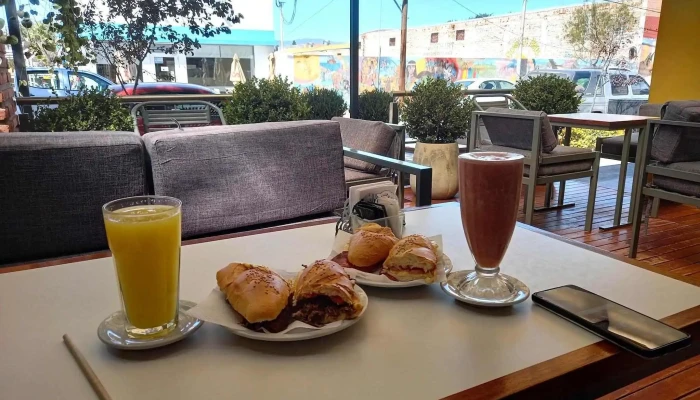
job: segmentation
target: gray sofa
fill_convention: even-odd
[[[130,132],[23,133],[0,135],[0,266],[9,264],[107,249],[101,210],[102,205],[111,200],[150,193],[177,197],[183,201],[183,238],[199,237],[327,216],[343,205],[346,198],[344,156],[416,174],[422,184],[417,201],[418,205],[430,205],[431,168],[343,147],[339,123],[328,121],[299,121],[230,126],[204,127],[150,133],[142,137]]]
[[[17,262],[106,249],[106,240],[102,221],[101,206],[112,199],[147,194],[147,182],[145,170],[145,153],[141,139],[131,132],[71,132],[67,133],[16,133],[0,135],[0,265]]]

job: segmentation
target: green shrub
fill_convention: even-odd
[[[32,130],[42,132],[79,131],[103,130],[114,131],[134,131],[133,121],[128,108],[125,108],[115,95],[108,90],[95,89],[82,89],[75,95],[62,102],[55,108],[50,108],[48,104],[39,106],[32,121]]]
[[[576,84],[569,79],[550,74],[546,74],[522,79],[518,81],[512,95],[529,110],[538,111],[543,111],[548,114],[567,113],[576,113],[582,100],[582,95],[576,92]]]
[[[606,137],[622,135],[624,134],[624,131],[604,131],[585,129],[576,128],[572,128],[570,146],[574,147],[591,149],[595,149],[596,139],[598,137]]]
[[[286,78],[277,76],[272,79],[258,79],[254,77],[244,83],[237,83],[234,87],[233,94],[229,100],[224,101],[222,110],[228,124],[233,124],[288,121],[308,119],[310,112],[310,108],[298,88],[292,86]]]
[[[341,94],[337,91],[333,89],[314,87],[302,94],[302,96],[309,106],[311,111],[309,117],[310,119],[329,120],[334,117],[342,117],[345,113],[348,107]]]
[[[471,115],[475,107],[474,101],[462,94],[462,86],[443,79],[428,78],[416,84],[413,90],[413,96],[407,97],[401,107],[401,117],[405,124],[407,133],[412,137],[423,143],[452,143],[460,138],[464,138],[470,129]]]
[[[389,111],[390,103],[393,102],[393,97],[391,93],[380,89],[372,91],[365,91],[359,95],[358,112],[358,118],[363,120],[389,122]]]

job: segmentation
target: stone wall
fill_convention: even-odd
[[[8,67],[8,61],[6,57],[6,45],[0,45],[0,133],[7,133],[19,130],[18,129],[18,118],[16,114],[16,106],[14,99],[13,77]]]

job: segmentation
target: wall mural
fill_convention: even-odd
[[[476,78],[501,78],[515,82],[518,78],[518,67],[516,59],[478,59],[456,58],[407,58],[406,87],[409,91],[416,83],[428,77],[437,77],[454,81]],[[348,102],[349,97],[349,56],[295,55],[293,83],[304,91],[314,86],[337,89]],[[361,57],[360,62],[360,92],[380,88],[386,91],[395,91],[399,89],[398,82],[399,59],[388,57]],[[577,68],[582,66],[576,59],[529,59],[528,64],[528,71],[547,68]]]

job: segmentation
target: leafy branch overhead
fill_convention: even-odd
[[[626,4],[592,3],[575,9],[566,24],[564,39],[574,48],[576,58],[590,62],[592,66],[606,69],[613,62],[620,64],[625,60],[620,54],[625,54],[628,46],[632,45],[638,19],[630,6]]]
[[[230,26],[239,22],[243,16],[234,12],[232,2],[224,0],[113,0],[105,1],[89,0],[82,15],[85,32],[96,57],[110,64],[117,72],[117,78],[122,85],[133,80],[136,86],[143,75],[143,61],[151,52],[192,54],[193,50],[202,47],[197,37],[210,37],[224,33],[230,33]],[[136,70],[134,76],[127,76],[123,72],[133,65]]]

